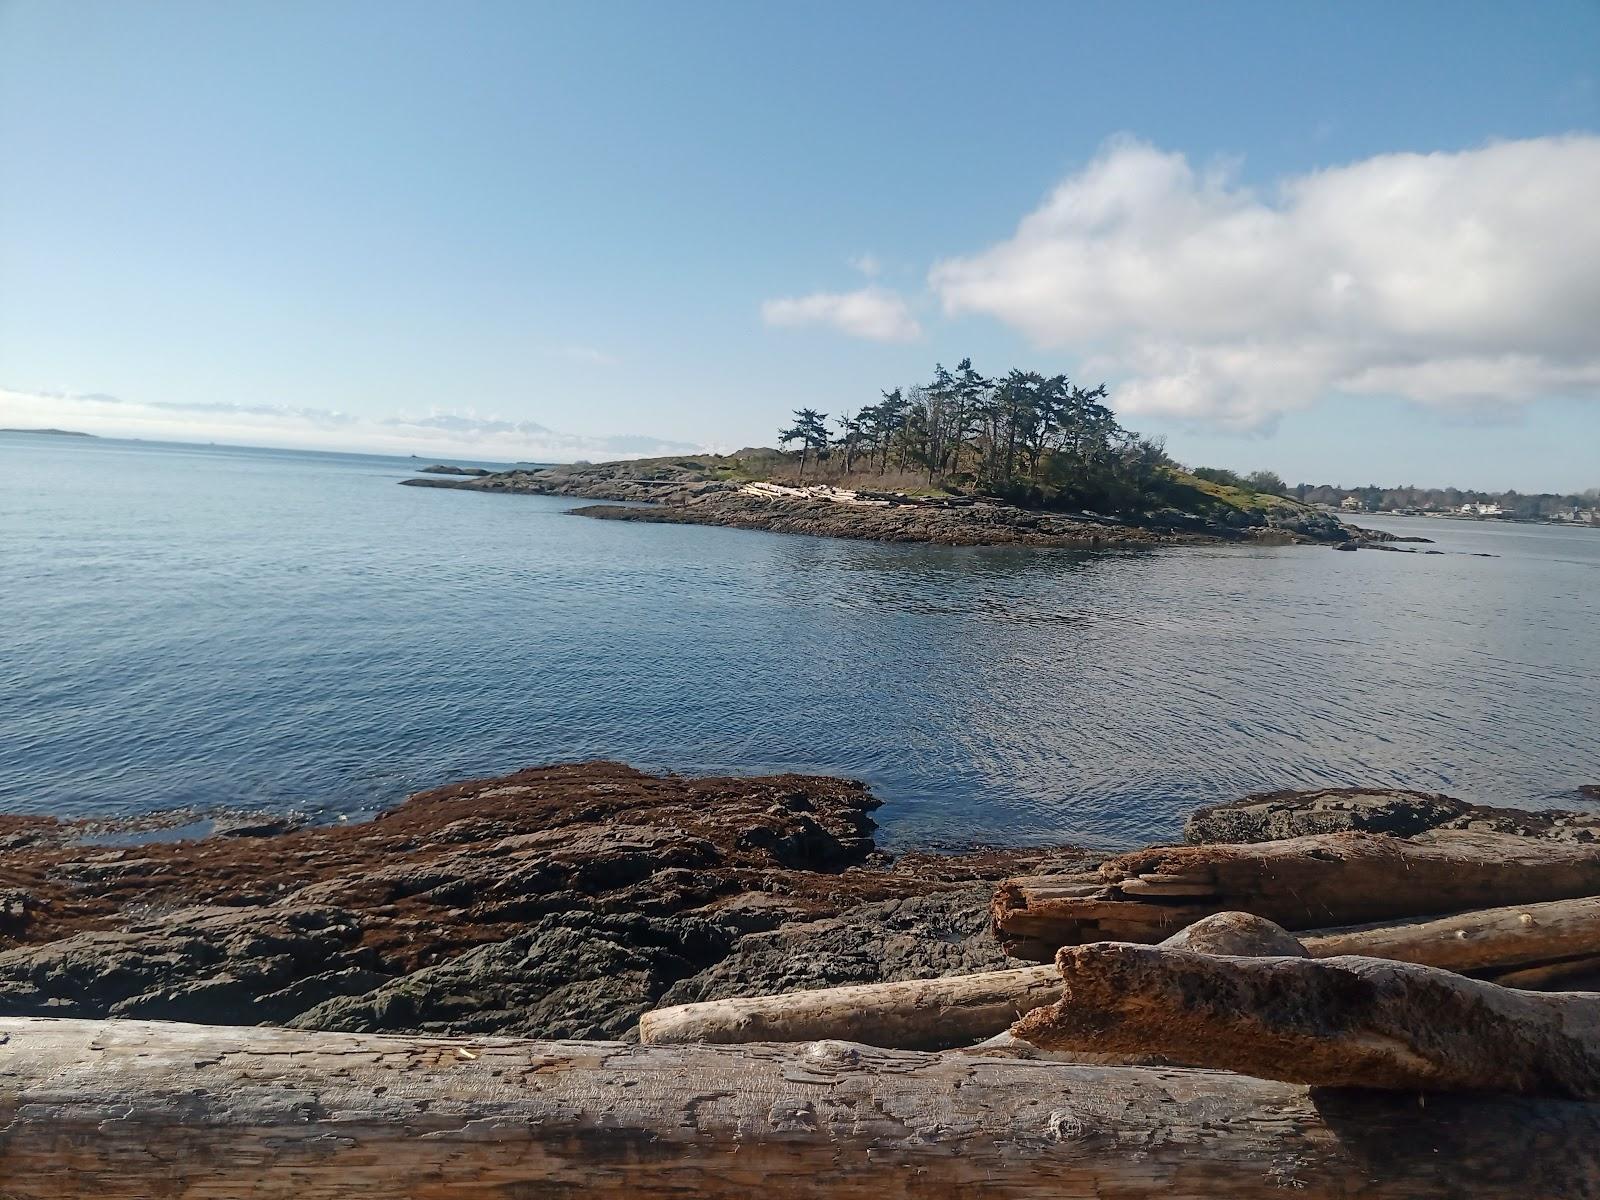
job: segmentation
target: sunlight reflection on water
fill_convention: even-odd
[[[1443,791],[1488,804],[1574,804],[1576,784],[1600,781],[1600,531],[1398,520],[1377,523],[1438,538],[1443,555],[1335,554],[1320,548],[1207,547],[1102,554],[899,546],[570,518],[564,501],[394,487],[408,464],[388,459],[0,437],[0,647],[0,810],[99,814],[222,804],[354,813],[392,802],[416,788],[551,760],[606,757],[686,772],[804,770],[864,777],[889,802],[879,815],[891,844],[1079,840],[1110,846],[1172,836],[1189,808],[1265,788],[1379,784]]]

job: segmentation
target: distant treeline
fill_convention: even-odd
[[[1443,488],[1420,488],[1409,485],[1391,488],[1369,485],[1362,487],[1301,483],[1287,493],[1309,503],[1340,506],[1346,497],[1353,496],[1365,511],[1441,511],[1458,510],[1465,504],[1497,505],[1506,515],[1528,519],[1548,518],[1600,508],[1600,488],[1592,488],[1583,492],[1522,494],[1513,490],[1500,492]]]
[[[1591,488],[1583,492],[1524,494],[1513,491],[1496,492],[1453,488],[1419,488],[1411,485],[1389,488],[1367,485],[1363,487],[1301,483],[1290,487],[1276,472],[1266,470],[1243,474],[1221,468],[1197,467],[1190,472],[1196,477],[1217,484],[1285,496],[1305,503],[1341,507],[1351,497],[1364,511],[1459,511],[1463,505],[1496,505],[1506,516],[1529,519],[1551,518],[1600,509],[1600,488]]]
[[[881,392],[881,402],[834,416],[808,408],[794,412],[795,424],[779,433],[784,447],[798,443],[801,477],[809,465],[826,464],[828,475],[919,473],[929,484],[993,494],[1026,503],[1083,506],[1123,511],[1160,498],[1172,464],[1160,443],[1123,428],[1105,403],[1106,387],[1084,388],[1061,376],[1012,369],[1005,376],[984,377],[965,358],[951,371],[938,364],[929,383]]]

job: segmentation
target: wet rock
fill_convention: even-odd
[[[266,813],[242,813],[238,814],[222,814],[213,819],[209,836],[218,837],[273,837],[288,833],[304,826],[304,819],[293,815],[278,815]]]
[[[1407,837],[1432,829],[1468,829],[1585,842],[1600,839],[1600,814],[1558,811],[1536,811],[1478,806],[1447,796],[1405,790],[1340,788],[1301,792],[1291,791],[1259,794],[1237,801],[1197,810],[1185,823],[1185,840],[1193,844],[1258,842],[1318,834],[1354,831]]]
[[[27,1015],[141,1017],[215,1023],[248,1024],[281,1019],[297,1011],[291,985],[343,963],[354,965],[364,957],[357,945],[360,929],[352,913],[329,909],[266,910],[194,907],[118,930],[86,932],[39,946],[29,946],[0,953],[0,1015]],[[281,1003],[268,999],[275,993],[284,996]]]
[[[628,914],[569,913],[540,919],[527,933],[470,951],[450,962],[423,969],[359,997],[328,1000],[288,1022],[295,1028],[357,1032],[418,1031],[448,1034],[493,1033],[559,1038],[632,1040],[639,1014],[654,1005],[673,983],[724,954],[737,934],[712,921],[695,918],[659,918]]]
[[[0,889],[0,933],[13,934],[21,931],[26,925],[32,912],[38,908],[39,900],[34,894],[22,889]]]
[[[1006,958],[990,931],[987,911],[993,888],[988,884],[942,893],[857,906],[833,918],[784,924],[766,932],[747,935],[720,961],[674,985],[659,1001],[667,1005],[857,983],[881,982],[978,972],[1017,965]]]
[[[12,824],[12,833],[37,835],[5,856],[5,881],[15,884],[17,918],[0,925],[0,1013],[117,1016],[239,1023],[292,1021],[310,1027],[618,1037],[669,988],[718,964],[745,938],[889,900],[967,889],[965,937],[982,935],[985,886],[971,885],[1035,866],[1044,852],[913,855],[894,862],[875,852],[870,814],[878,803],[859,782],[788,775],[751,779],[652,777],[617,764],[593,763],[540,768],[424,792],[368,823],[124,847],[84,846],[53,824]],[[871,920],[860,918],[835,935],[815,977],[858,978],[883,952]],[[992,942],[982,951],[939,950],[936,961],[982,961],[999,954]],[[907,941],[904,962],[930,966]]]
[[[1190,844],[1259,842],[1317,834],[1352,831],[1408,836],[1436,827],[1466,811],[1469,805],[1447,796],[1396,790],[1328,789],[1319,791],[1266,793],[1197,810],[1186,820],[1184,837]]]

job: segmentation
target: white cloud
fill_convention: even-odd
[[[881,261],[874,254],[866,253],[851,258],[847,260],[849,266],[868,278],[873,278],[880,274],[882,267]]]
[[[921,329],[902,297],[892,291],[876,287],[869,287],[846,293],[814,293],[803,297],[772,299],[762,305],[762,317],[767,325],[779,327],[797,327],[811,325],[824,325],[855,337],[880,341],[912,341],[921,336]]]
[[[0,388],[0,428],[61,428],[109,436],[307,449],[358,451],[500,462],[630,458],[701,451],[700,446],[639,435],[589,436],[562,433],[535,423],[469,413],[435,412],[425,415],[365,416],[308,408],[126,401],[113,396],[26,392]]]
[[[1384,394],[1439,406],[1520,403],[1551,395],[1600,397],[1600,136],[1574,135],[1497,143],[1460,153],[1390,154],[1282,180],[1268,197],[1240,185],[1230,169],[1197,170],[1182,156],[1127,139],[1112,142],[1081,172],[1066,179],[1008,240],[972,256],[937,263],[929,277],[948,314],[980,313],[996,317],[1045,346],[1083,351],[1091,373],[1121,381],[1112,396],[1122,411],[1162,413],[1249,428],[1336,393]]]

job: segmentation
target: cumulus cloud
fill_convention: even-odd
[[[553,462],[580,459],[619,459],[701,451],[702,447],[642,435],[586,436],[559,432],[534,422],[468,413],[438,411],[422,415],[369,416],[303,407],[130,401],[103,394],[38,393],[0,388],[0,428],[62,428],[109,436],[293,448],[370,452],[502,462]]]
[[[902,342],[916,340],[921,334],[921,328],[903,299],[895,292],[877,287],[867,287],[856,291],[841,293],[815,293],[800,297],[772,299],[762,305],[762,317],[766,324],[777,327],[827,326],[851,336],[878,341]]]
[[[1502,142],[1458,153],[1388,154],[1283,180],[1263,194],[1241,184],[1229,168],[1197,169],[1183,156],[1128,139],[1112,142],[1084,170],[1064,180],[1007,240],[977,254],[938,262],[929,277],[948,314],[986,313],[1023,332],[1040,346],[1083,351],[1089,371],[1120,381],[1113,395],[1122,411],[1161,413],[1250,429],[1331,394],[1393,395],[1436,407],[1520,403],[1546,396],[1600,397],[1600,136],[1574,135]]]
[[[874,254],[866,253],[851,258],[847,260],[850,267],[868,278],[874,278],[881,272],[882,266],[881,262]]]

